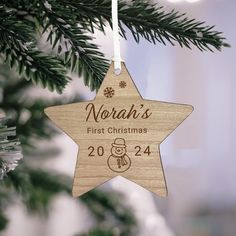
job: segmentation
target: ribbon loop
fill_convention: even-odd
[[[117,75],[121,73],[121,61],[122,61],[120,53],[120,41],[119,34],[118,17],[118,0],[112,0],[112,16],[113,34],[113,41],[114,55],[113,59],[114,63],[114,70]]]

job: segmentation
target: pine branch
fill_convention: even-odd
[[[117,236],[117,228],[109,229],[104,229],[104,227],[98,227],[98,228],[90,230],[88,233],[77,234],[74,236]],[[120,235],[119,233],[118,235]]]
[[[37,48],[33,37],[34,29],[34,25],[31,21],[27,20],[21,20],[20,22],[16,15],[14,10],[9,10],[3,7],[0,10],[0,19],[1,23],[0,28],[0,52],[5,56],[5,60],[9,65],[11,67],[17,66],[19,74],[24,76],[26,79],[31,80],[36,84],[40,83],[44,87],[48,87],[51,91],[56,90],[61,93],[63,89],[69,80],[69,79],[66,75],[66,71],[60,60],[53,57],[47,55],[43,55]]]
[[[119,24],[122,36],[126,38],[126,33],[124,25],[131,31],[136,42],[139,42],[141,36],[142,37],[155,44],[156,42],[163,43],[165,46],[167,41],[173,45],[177,41],[181,47],[191,48],[192,44],[202,51],[206,50],[213,51],[212,47],[220,51],[224,47],[229,47],[221,33],[213,30],[214,27],[205,26],[205,22],[199,22],[194,19],[188,19],[185,14],[181,14],[173,9],[170,13],[165,13],[164,9],[157,4],[151,4],[147,1],[132,0],[130,4],[121,0],[119,3],[119,16],[120,24]],[[91,31],[93,31],[93,24],[100,28],[98,29],[104,32],[105,22],[108,22],[112,28],[111,9],[111,5],[109,0],[95,0],[89,1],[83,0],[79,1],[71,0],[59,0],[63,4],[70,4],[74,10],[77,9],[74,14],[77,14],[77,19],[83,22],[91,22],[89,26]]]
[[[51,173],[45,170],[35,169],[25,165],[23,168],[18,168],[16,171],[9,173],[9,177],[4,180],[4,184],[9,188],[13,188],[16,192],[16,193],[21,195],[26,206],[30,213],[34,213],[35,212],[43,214],[48,214],[48,209],[49,205],[55,196],[60,193],[65,193],[71,196],[71,190],[72,180],[67,176],[60,174]],[[123,196],[117,193],[103,192],[99,190],[92,190],[77,200],[86,205],[100,225],[102,225],[105,221],[108,227],[114,227],[114,222],[122,234],[120,235],[131,235],[131,232],[135,229],[136,221],[132,211],[122,201]],[[110,225],[107,223],[110,222]]]
[[[72,71],[77,71],[79,76],[83,75],[85,85],[90,87],[92,91],[99,88],[101,83],[108,68],[108,60],[105,59],[103,53],[98,51],[98,46],[92,43],[93,38],[87,35],[87,33],[82,26],[78,25],[77,20],[73,16],[70,9],[68,9],[61,5],[54,2],[53,5],[42,4],[43,12],[45,12],[42,18],[41,22],[43,29],[43,33],[49,29],[49,34],[47,39],[51,44],[54,49],[57,45],[57,54],[63,53],[64,65]],[[62,44],[64,44],[66,48],[66,52],[62,52]]]
[[[2,118],[0,118],[0,180],[2,180],[5,175],[10,171],[14,170],[18,164],[18,161],[23,158],[22,157],[20,144],[19,140],[15,138],[14,139],[10,138],[16,136],[16,132],[15,127],[10,127],[10,128],[5,125],[6,121],[6,119]]]
[[[109,212],[119,220],[121,224],[125,222],[127,226],[128,225],[133,225],[135,224],[135,220],[132,214],[125,208],[125,204],[120,203],[125,201],[122,201],[123,196],[120,194],[116,194],[105,192],[99,191],[95,191],[93,190],[83,195],[80,199],[89,206],[90,210],[95,214],[97,219],[104,220],[105,218],[104,211],[105,209],[111,211]],[[99,206],[95,203],[99,202]],[[96,198],[96,202],[95,201],[94,201]],[[116,203],[121,202],[118,204]]]
[[[0,213],[0,231],[1,231],[6,228],[7,224],[8,224],[8,220],[5,215],[1,212]]]
[[[61,92],[70,79],[66,75],[66,70],[76,71],[79,76],[83,75],[85,84],[92,90],[99,88],[108,67],[108,62],[100,51],[97,45],[92,42],[93,38],[88,33],[94,33],[95,27],[104,33],[107,22],[112,28],[111,9],[111,0],[45,0],[41,1],[37,0],[23,0],[19,1],[9,0],[2,0],[0,3],[0,50],[11,67],[15,65],[24,77],[42,85],[44,87]],[[119,0],[119,23],[121,34],[126,39],[126,29],[130,30],[136,42],[139,42],[141,37],[155,44],[158,42],[164,44],[168,42],[173,45],[177,43],[182,47],[190,48],[195,45],[201,51],[207,51],[220,50],[225,47],[229,46],[226,42],[221,32],[215,31],[213,27],[206,26],[204,22],[200,22],[194,19],[188,19],[185,14],[181,14],[176,11],[167,12],[157,4],[152,4],[145,0],[133,0],[129,2]],[[35,32],[48,33],[48,41],[54,50],[54,56],[49,56],[37,49],[35,37]]]

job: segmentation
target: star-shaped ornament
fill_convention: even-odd
[[[77,161],[72,192],[74,197],[78,197],[94,188],[119,175],[155,193],[160,196],[167,196],[167,190],[160,155],[159,147],[162,141],[180,125],[190,114],[193,110],[193,107],[189,105],[178,104],[156,101],[144,100],[139,93],[132,80],[123,62],[122,69],[119,75],[114,74],[114,66],[112,62],[95,99],[87,102],[83,102],[46,108],[45,112],[55,124],[67,133],[79,146],[79,153]]]

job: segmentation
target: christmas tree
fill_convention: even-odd
[[[98,90],[107,70],[109,62],[93,41],[93,34],[95,30],[105,33],[107,27],[112,27],[111,10],[111,0],[105,0],[52,0],[48,1],[28,0],[13,1],[9,0],[2,0],[0,4],[0,32],[1,72],[0,80],[2,92],[1,108],[7,116],[11,116],[10,126],[16,126],[18,135],[23,149],[24,158],[20,165],[15,171],[9,172],[7,177],[0,184],[0,230],[5,230],[8,220],[4,213],[6,208],[17,198],[21,198],[29,212],[42,213],[47,213],[48,207],[53,198],[59,193],[64,192],[70,196],[72,183],[70,177],[35,167],[34,162],[43,162],[39,156],[45,158],[50,153],[59,154],[57,149],[41,151],[36,144],[41,140],[49,139],[58,134],[58,132],[43,115],[42,111],[47,105],[60,104],[64,101],[58,100],[51,102],[40,99],[31,99],[29,91],[37,85],[61,93],[71,79],[68,75],[68,71],[75,72],[84,79],[84,84],[92,90]],[[148,1],[119,1],[119,24],[121,37],[126,38],[127,30],[131,32],[136,42],[143,38],[153,43],[172,44],[178,44],[182,47],[196,47],[202,51],[210,51],[219,50],[228,46],[221,32],[215,31],[214,27],[208,26],[203,22],[199,22],[194,19],[188,19],[186,15],[175,11],[167,12],[161,7]],[[122,203],[122,197],[117,194],[94,190],[81,197],[78,201],[83,202],[93,214],[97,222],[97,227],[84,235],[118,235],[113,231],[114,225],[118,226],[120,235],[130,235],[135,234],[135,219],[130,209]],[[80,96],[75,96],[70,102],[81,101]],[[21,120],[27,110],[29,118]],[[106,227],[104,227],[104,222],[110,222]]]

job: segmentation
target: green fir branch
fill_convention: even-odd
[[[76,20],[71,13],[70,9],[65,8],[65,7],[55,3],[50,9],[44,4],[43,12],[45,12],[42,19],[43,32],[48,31],[48,35],[47,39],[51,44],[54,49],[57,45],[57,53],[63,55],[64,63],[65,67],[66,67],[72,71],[77,71],[79,76],[83,76],[85,85],[90,87],[92,91],[99,88],[101,83],[108,68],[108,60],[105,59],[103,54],[98,50],[98,46],[91,42],[93,39],[92,37],[87,35],[87,33],[82,26],[78,25]],[[64,44],[66,51],[62,52],[62,45]]]
[[[8,220],[5,215],[1,212],[0,213],[0,231],[6,228],[7,224],[8,224]]]
[[[22,159],[23,155],[22,157],[20,142],[17,138],[15,138],[16,132],[16,127],[7,127],[6,123],[7,119],[3,118],[0,118],[0,180],[2,180],[6,174],[10,171],[14,170],[18,164],[18,161]]]
[[[34,30],[32,22],[23,20],[20,23],[16,15],[14,10],[9,10],[5,8],[0,8],[0,19],[1,23],[0,28],[0,53],[5,55],[5,62],[7,62],[10,67],[17,67],[19,74],[23,76],[28,80],[30,80],[36,84],[42,85],[42,87],[46,87],[51,91],[55,90],[60,93],[61,93],[63,89],[69,80],[69,77],[66,76],[66,71],[60,60],[50,56],[44,55],[37,49],[33,35]],[[18,22],[15,25],[14,22]]]
[[[122,36],[126,38],[126,31],[124,25],[130,30],[136,42],[140,42],[140,36],[155,44],[156,42],[163,43],[165,46],[167,41],[173,45],[177,41],[181,47],[191,48],[192,44],[202,51],[207,50],[212,51],[213,48],[220,50],[224,47],[229,47],[222,35],[222,32],[215,31],[213,26],[206,26],[204,22],[200,22],[194,19],[189,19],[186,14],[182,14],[177,11],[173,10],[170,12],[166,12],[163,7],[158,4],[151,4],[150,1],[142,0],[133,0],[128,4],[126,1],[122,0],[119,3],[119,18],[120,24],[119,24]],[[111,7],[110,0],[94,0],[90,1],[84,0],[79,1],[73,0],[59,0],[63,4],[67,4],[71,5],[79,21],[86,22],[91,22],[88,26],[93,33],[94,29],[94,25],[104,32],[104,26],[107,21],[112,28]]]
[[[41,1],[37,0],[23,0],[19,1],[9,0],[2,0],[0,3],[0,52],[11,67],[17,67],[20,74],[27,79],[50,89],[61,92],[70,79],[67,75],[67,71],[75,71],[79,76],[83,76],[85,85],[89,86],[91,90],[98,90],[108,68],[108,62],[104,57],[90,35],[97,29],[105,33],[105,29],[108,24],[112,28],[111,7],[111,0],[45,0]],[[182,47],[192,48],[193,45],[202,51],[209,51],[220,50],[224,47],[229,47],[224,38],[221,32],[216,31],[213,26],[207,26],[204,22],[200,22],[194,19],[189,19],[186,15],[175,11],[166,12],[165,9],[157,4],[153,4],[145,0],[133,0],[128,2],[124,0],[119,0],[119,19],[120,33],[125,39],[127,36],[127,29],[131,32],[136,42],[139,42],[141,37],[155,44],[160,43],[166,45],[167,41],[172,45],[177,43]],[[47,35],[47,39],[55,56],[49,55],[49,52],[42,52],[37,48],[35,36],[40,32]]]

